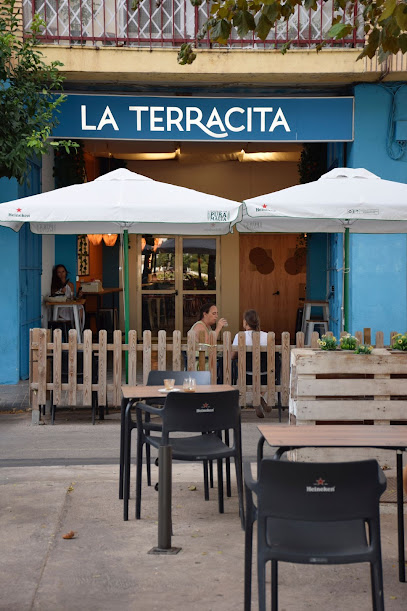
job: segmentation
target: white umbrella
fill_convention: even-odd
[[[321,176],[317,181],[292,187],[246,200],[242,220],[235,225],[239,232],[313,232],[332,233],[345,232],[344,255],[344,272],[349,270],[349,233],[400,233],[407,232],[407,184],[384,180],[364,169],[337,168]],[[349,329],[349,273],[344,273],[344,307],[345,331]]]
[[[0,225],[5,226],[17,231],[28,221],[33,233],[46,234],[124,233],[124,287],[126,339],[129,325],[128,274],[128,233],[183,235],[223,235],[228,233],[241,212],[241,203],[182,187],[160,182],[122,168],[111,172],[87,183],[65,187],[48,192],[0,204]]]
[[[399,233],[407,231],[407,184],[384,180],[364,169],[337,168],[325,174],[317,181],[292,187],[246,200],[242,220],[235,225],[240,232],[262,231],[267,232],[312,232],[335,233],[342,232],[348,228],[351,233]]]
[[[5,203],[0,205],[0,225],[7,226],[18,231],[24,222],[29,222],[33,233],[50,234],[115,233],[125,229],[131,233],[157,233],[193,235],[205,234],[214,235],[228,234],[231,224],[237,220],[241,205],[240,203],[190,189],[160,182],[122,168],[102,176],[91,182],[71,186]]]

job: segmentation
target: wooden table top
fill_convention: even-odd
[[[120,292],[124,289],[118,287],[116,288],[105,288],[99,291],[83,291],[83,295],[102,296],[106,294],[108,294]]]
[[[159,392],[159,389],[163,389],[163,385],[157,386],[138,385],[134,386],[125,385],[121,388],[124,399],[132,399],[136,398],[141,399],[147,399],[167,396],[169,392]],[[197,385],[196,390],[194,394],[213,392],[220,392],[236,390],[236,388],[229,385],[220,384],[218,385]],[[184,392],[182,385],[180,385],[173,387],[180,392]],[[186,377],[188,377],[187,372],[186,373]]]
[[[273,425],[265,424],[258,426],[258,429],[269,445],[275,447],[363,447],[394,448],[407,449],[407,426],[399,425],[308,425],[301,426],[287,425]]]
[[[60,301],[56,301],[49,302],[51,301],[45,301],[45,305],[48,306],[63,306],[61,307],[69,306],[84,305],[85,303],[85,299],[78,299],[74,300]]]

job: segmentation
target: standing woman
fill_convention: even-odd
[[[74,299],[75,294],[73,285],[68,278],[68,273],[66,267],[61,264],[53,266],[51,286],[51,296],[65,295],[68,301]],[[62,307],[58,309],[58,318],[62,320],[66,320],[73,323],[73,315],[72,308],[66,307],[67,308]],[[79,306],[79,313],[82,329],[84,325],[84,310],[83,306]],[[81,297],[81,288],[78,292],[78,297]]]

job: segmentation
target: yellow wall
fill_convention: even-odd
[[[255,162],[241,163],[237,161],[231,161],[222,163],[194,164],[185,164],[174,161],[163,161],[141,162],[129,161],[127,165],[128,169],[161,181],[183,186],[238,201],[298,184],[297,163],[289,162]]]

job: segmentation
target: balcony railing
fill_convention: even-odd
[[[143,0],[135,11],[131,9],[132,0],[23,0],[23,15],[25,31],[29,30],[34,13],[39,13],[46,25],[40,39],[45,43],[72,45],[85,45],[153,47],[178,47],[185,42],[193,42],[200,48],[215,48],[219,46],[211,42],[208,36],[198,41],[198,34],[209,15],[210,4],[205,2],[199,7],[193,7],[189,0]],[[333,0],[318,0],[318,11],[305,10],[304,6],[296,7],[294,15],[286,22],[279,23],[270,32],[266,40],[262,41],[252,35],[242,41],[233,29],[228,45],[229,48],[266,49],[278,48],[288,41],[292,41],[292,48],[310,48],[324,40],[330,28],[333,12]],[[343,22],[360,24],[351,36],[341,41],[329,41],[330,46],[341,47],[356,47],[364,44],[363,22],[358,8],[353,15],[343,15]]]

